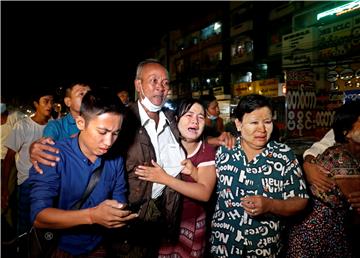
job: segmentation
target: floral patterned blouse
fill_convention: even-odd
[[[323,167],[330,172],[329,177],[332,177],[336,175],[353,175],[360,174],[360,161],[353,157],[353,155],[345,148],[341,144],[337,144],[329,148],[323,153],[316,158],[315,163]],[[312,193],[314,197],[319,199],[323,202],[328,205],[332,208],[337,208],[349,206],[346,200],[338,187],[336,187],[326,193],[318,189],[313,185],[310,188]]]

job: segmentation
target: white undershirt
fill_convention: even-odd
[[[335,137],[333,129],[330,129],[320,141],[316,142],[308,149],[303,153],[303,158],[305,159],[306,156],[309,155],[316,157],[321,154],[328,148],[334,145],[335,143]]]
[[[33,164],[30,162],[29,151],[30,145],[35,141],[42,137],[43,131],[46,125],[41,125],[34,121],[33,121],[31,117],[28,117],[18,121],[4,143],[6,147],[11,149],[19,154],[18,159],[16,159],[16,167],[18,171],[17,175],[18,181],[18,185],[21,185],[29,176],[29,170]]]
[[[183,167],[180,162],[185,159],[185,154],[183,150],[178,143],[170,129],[169,122],[166,117],[163,111],[159,111],[159,122],[157,128],[154,120],[149,117],[138,100],[138,105],[141,124],[146,130],[150,138],[155,151],[157,162],[169,175],[176,176],[180,173]],[[162,194],[163,189],[165,185],[153,183],[152,192],[152,198],[156,198]]]

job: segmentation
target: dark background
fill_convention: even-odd
[[[113,1],[105,2],[90,1],[66,2],[7,2],[1,1],[1,16],[2,56],[1,60],[2,74],[2,96],[9,97],[25,98],[31,92],[39,88],[56,88],[71,80],[86,80],[90,82],[116,88],[126,88],[133,89],[133,83],[137,62],[149,57],[148,50],[158,43],[165,32],[172,29],[185,26],[208,11],[221,7],[222,2],[157,2],[147,1],[117,2]]]

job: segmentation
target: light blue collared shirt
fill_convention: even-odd
[[[69,138],[73,136],[79,132],[79,129],[77,128],[75,120],[71,114],[72,113],[68,113],[67,115],[59,119],[49,121],[45,128],[43,132],[43,136],[45,137],[49,137],[56,141],[64,139]]]

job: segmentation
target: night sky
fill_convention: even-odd
[[[26,97],[32,90],[42,87],[55,88],[70,80],[87,80],[96,84],[118,88],[128,87],[132,90],[136,67],[139,61],[149,57],[145,52],[159,41],[164,32],[195,20],[202,13],[218,8],[221,2],[169,2],[135,1],[129,2],[117,1],[101,2],[89,1],[71,2],[67,1],[59,2],[47,2],[43,1],[33,2],[7,2],[1,1],[1,40],[2,44],[1,71],[1,94],[6,97],[11,96]]]

